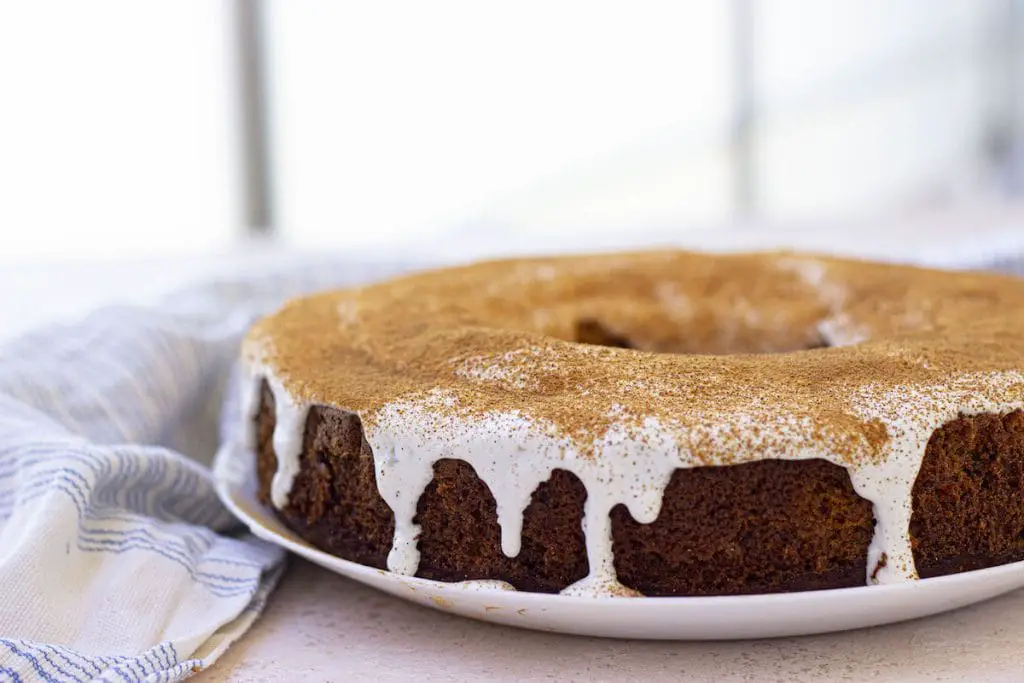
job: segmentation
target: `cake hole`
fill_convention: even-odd
[[[626,338],[610,331],[597,320],[589,319],[582,319],[577,322],[575,338],[575,342],[586,344],[628,349],[632,349],[636,347]]]
[[[584,344],[626,349],[649,350],[654,349],[643,349],[627,337],[611,330],[598,320],[590,318],[577,320],[575,333],[573,341]],[[819,333],[812,342],[792,347],[770,349],[772,350],[740,348],[730,349],[723,354],[718,351],[711,352],[688,348],[681,348],[670,352],[703,355],[724,355],[746,353],[784,353],[828,348],[832,345]],[[656,349],[664,352],[666,349]]]
[[[817,340],[808,345],[802,350],[810,350],[830,348],[831,344],[820,334],[817,336]]]

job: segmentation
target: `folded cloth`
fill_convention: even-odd
[[[258,278],[212,284],[177,293],[150,310],[122,308],[99,311],[77,325],[46,328],[0,347],[0,681],[178,681],[209,665],[254,622],[283,570],[284,551],[243,531],[217,498],[207,465],[217,447],[219,413],[227,378],[237,356],[240,337],[255,318],[291,295],[325,286],[352,283],[395,272],[399,265],[321,263]]]

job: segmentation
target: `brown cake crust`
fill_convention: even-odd
[[[316,407],[311,409],[306,422],[303,450],[300,459],[301,468],[295,480],[288,508],[281,516],[284,522],[305,539],[328,552],[365,565],[384,569],[394,530],[394,515],[377,491],[372,452],[364,437],[358,417],[330,408]],[[274,422],[274,395],[264,382],[257,421],[258,439],[257,473],[259,482],[258,499],[265,504],[270,505],[270,483],[277,466],[272,440]]]
[[[470,465],[460,460],[444,459],[434,465],[435,476],[420,499],[415,522],[422,525],[419,547],[421,559],[417,575],[425,578],[446,581],[489,579],[506,581],[518,589],[537,592],[557,592],[587,575],[588,565],[581,524],[586,493],[584,486],[575,475],[564,470],[555,470],[549,480],[540,484],[524,514],[521,550],[515,558],[507,558],[502,551],[495,502],[488,487],[480,480]]]
[[[769,460],[729,466],[681,469],[675,471],[665,491],[660,516],[650,525],[635,522],[624,505],[615,506],[611,514],[616,575],[622,584],[649,596],[720,595],[797,591],[857,586],[865,584],[867,551],[874,523],[871,504],[855,494],[845,469],[822,460],[793,461]]]
[[[913,516],[910,529],[916,566],[921,577],[939,576],[1024,560],[1024,411],[1014,411],[1004,415],[987,414],[957,419],[936,430],[929,441],[925,457],[913,490]]]

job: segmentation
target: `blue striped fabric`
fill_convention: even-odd
[[[398,270],[396,265],[320,263],[295,272],[202,286],[173,295],[153,310],[114,308],[97,312],[77,325],[46,328],[0,348],[0,681],[175,681],[206,667],[253,623],[283,569],[283,551],[244,532],[218,501],[208,467],[218,441],[218,418],[228,375],[235,360],[240,336],[253,320],[288,296],[319,287],[359,281]]]

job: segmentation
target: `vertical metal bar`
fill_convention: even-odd
[[[983,67],[988,69],[991,86],[987,103],[988,107],[987,136],[984,160],[999,175],[1007,190],[1013,189],[1015,157],[1019,152],[1020,136],[1020,103],[1021,85],[1018,81],[1021,75],[1018,63],[1019,15],[1020,8],[1024,3],[1014,0],[1002,0],[999,11],[995,13],[993,25],[989,26],[985,36],[987,51],[984,57]]]
[[[1024,195],[1024,0],[1009,0],[1008,16],[1009,32],[1007,87],[1011,90],[1009,100],[1007,116],[1009,120],[1010,149],[1009,170],[1009,191],[1017,195]]]
[[[732,45],[733,117],[731,137],[734,184],[734,208],[739,216],[749,216],[757,212],[758,196],[757,180],[754,165],[754,134],[756,111],[754,73],[754,33],[753,0],[732,0],[733,28]]]
[[[237,50],[236,62],[240,116],[243,214],[247,233],[255,235],[271,235],[274,231],[274,215],[272,175],[270,164],[270,141],[265,64],[265,40],[262,21],[264,10],[264,0],[232,0]]]

